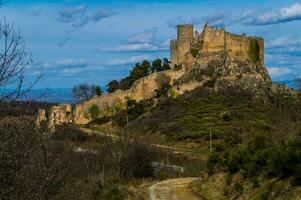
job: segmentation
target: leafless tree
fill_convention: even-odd
[[[301,93],[301,78],[297,78],[294,80],[296,87],[296,89],[298,93]]]
[[[82,84],[81,84],[74,86],[72,90],[73,96],[76,100],[76,101],[81,102],[85,101],[89,99],[94,95],[98,95],[96,88],[100,86],[93,85],[89,85],[85,83],[84,83]]]
[[[31,56],[26,50],[24,43],[24,39],[21,37],[20,32],[15,30],[13,25],[8,24],[4,18],[0,22],[0,102],[19,99],[20,97],[25,95],[41,77],[41,73],[37,77],[37,78],[30,83],[25,83],[25,72],[31,67],[32,61]],[[13,89],[7,89],[11,87]]]

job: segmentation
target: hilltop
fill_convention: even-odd
[[[176,164],[184,165],[188,171],[180,176],[190,175],[203,177],[199,183],[193,183],[193,190],[206,198],[227,199],[249,199],[249,195],[253,196],[258,193],[256,198],[263,199],[287,198],[288,195],[296,196],[299,186],[300,178],[298,171],[301,164],[300,151],[298,147],[301,122],[300,97],[294,90],[283,84],[277,84],[272,82],[264,64],[264,42],[262,38],[244,35],[235,35],[224,30],[211,27],[206,23],[201,33],[194,31],[193,25],[179,25],[177,39],[171,41],[171,66],[160,66],[157,70],[146,61],[141,64],[136,64],[129,76],[114,84],[126,83],[124,87],[117,87],[109,93],[93,97],[74,106],[66,104],[54,106],[48,111],[40,110],[38,122],[46,121],[49,128],[54,132],[56,126],[71,123],[95,130],[98,133],[108,137],[129,139],[160,148],[177,149],[170,154],[178,154],[185,156],[185,161],[177,159]],[[287,186],[283,194],[278,188],[283,186]],[[56,130],[56,136],[59,137],[60,131]],[[217,183],[221,187],[213,187]],[[200,166],[195,166],[195,161]],[[170,161],[168,155],[166,160]]]
[[[125,109],[126,98],[138,101],[144,101],[149,99],[156,98],[156,91],[168,86],[174,95],[178,96],[203,86],[213,88],[216,92],[221,89],[228,87],[251,91],[256,96],[257,94],[262,95],[281,93],[285,95],[294,96],[296,95],[293,90],[284,85],[277,84],[273,84],[264,65],[264,42],[262,38],[254,37],[249,37],[244,34],[240,35],[235,35],[220,29],[212,28],[207,23],[201,33],[195,32],[192,25],[178,25],[178,36],[176,40],[171,40],[171,63],[170,70],[152,73],[137,80],[133,83],[129,89],[123,90],[118,90],[112,93],[96,96],[87,101],[76,105],[72,112],[66,109],[66,104],[52,110],[49,116],[57,116],[48,118],[50,126],[62,123],[67,123],[71,121],[77,124],[87,124],[92,120],[89,111],[93,105],[97,106],[101,112],[99,117],[114,114],[117,107],[121,109]]]

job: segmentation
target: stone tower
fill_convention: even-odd
[[[194,29],[193,25],[189,24],[184,24],[182,25],[178,25],[177,28],[177,39],[175,40],[171,40],[171,65],[173,69],[175,65],[185,62],[184,61],[185,55],[189,52],[191,47],[192,41],[194,37]]]

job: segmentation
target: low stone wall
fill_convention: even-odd
[[[180,71],[169,70],[164,72],[154,73],[148,76],[138,80],[134,83],[131,89],[123,91],[118,89],[116,92],[102,95],[98,97],[96,96],[87,101],[77,105],[74,112],[74,122],[77,124],[86,124],[90,121],[88,112],[92,105],[97,105],[103,114],[109,109],[117,105],[121,105],[125,103],[127,97],[138,101],[153,98],[156,94],[155,90],[159,89],[165,84],[173,84],[174,81],[179,78],[184,74],[184,71],[178,70]]]

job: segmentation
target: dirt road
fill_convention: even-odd
[[[177,179],[169,179],[155,184],[150,187],[149,188],[149,199],[152,200],[203,200],[203,199],[192,191],[189,186],[191,183],[198,180],[198,178],[181,178]]]

